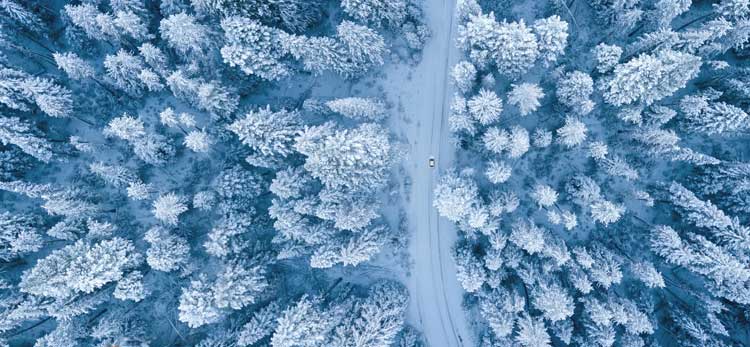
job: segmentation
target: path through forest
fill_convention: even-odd
[[[454,262],[451,256],[451,248],[456,239],[455,227],[444,219],[440,219],[432,204],[434,186],[437,180],[439,171],[450,167],[455,153],[450,141],[447,119],[452,88],[449,79],[449,70],[459,56],[455,47],[454,0],[426,0],[425,5],[426,19],[432,31],[432,37],[425,48],[421,62],[415,67],[397,67],[387,72],[386,80],[390,101],[398,103],[402,115],[393,119],[394,130],[404,135],[409,142],[409,152],[405,160],[405,166],[412,180],[410,199],[406,207],[410,227],[412,231],[410,251],[414,262],[413,269],[408,285],[411,296],[410,319],[424,334],[429,346],[436,347],[451,346],[474,346],[462,306],[463,291],[456,279]],[[427,161],[433,156],[437,163],[437,168],[430,168]]]

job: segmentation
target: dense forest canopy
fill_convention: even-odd
[[[229,346],[316,347],[406,347],[432,346],[539,347],[750,346],[750,69],[750,2],[743,0],[108,0],[0,0],[0,346],[66,347]],[[441,282],[417,283],[428,277]]]

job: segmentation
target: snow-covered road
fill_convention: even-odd
[[[426,0],[425,5],[426,19],[430,26],[433,36],[425,48],[421,62],[416,67],[388,70],[389,99],[399,103],[403,116],[393,120],[394,130],[403,134],[408,139],[409,149],[405,165],[412,180],[410,199],[406,207],[410,228],[413,232],[410,251],[414,262],[413,271],[408,285],[412,299],[409,314],[412,322],[423,331],[429,345],[433,347],[452,346],[474,346],[462,306],[463,291],[455,277],[455,265],[451,256],[451,248],[456,238],[455,227],[444,219],[439,218],[432,205],[433,191],[439,171],[451,166],[454,155],[454,149],[450,142],[447,119],[452,91],[449,78],[449,70],[459,56],[455,46],[454,0]],[[430,168],[427,161],[433,156],[437,163],[437,168]],[[410,79],[405,76],[411,70]]]

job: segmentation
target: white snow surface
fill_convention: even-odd
[[[440,171],[450,167],[455,155],[447,122],[450,98],[454,91],[449,78],[450,69],[461,57],[455,46],[456,23],[454,19],[455,0],[433,0],[424,3],[426,20],[432,32],[432,37],[425,47],[421,61],[415,66],[393,65],[387,69],[385,81],[389,81],[386,91],[389,101],[397,106],[400,112],[398,117],[392,117],[391,124],[393,131],[408,139],[408,153],[404,159],[404,165],[411,178],[410,197],[405,204],[411,235],[409,250],[413,261],[412,271],[407,283],[411,298],[408,314],[409,321],[422,331],[429,346],[435,347],[452,346],[474,346],[462,302],[464,292],[456,278],[456,267],[451,254],[451,248],[457,237],[455,227],[447,220],[439,217],[433,205],[433,191]],[[432,157],[436,159],[436,168],[430,168],[427,161]]]

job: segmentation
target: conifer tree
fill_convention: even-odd
[[[604,99],[607,103],[617,106],[627,105],[637,101],[649,105],[671,95],[676,91],[684,87],[688,81],[696,76],[701,66],[701,58],[690,54],[666,49],[653,54],[642,54],[623,64],[619,64],[614,68],[613,77],[603,84],[604,94]]]
[[[585,124],[576,118],[568,116],[565,120],[563,127],[557,129],[558,141],[563,145],[569,148],[577,146],[584,142],[586,139],[588,130]]]
[[[17,146],[24,152],[43,162],[50,162],[54,156],[52,144],[48,142],[45,138],[39,135],[39,131],[28,123],[21,119],[16,117],[0,117],[0,143],[7,145],[11,144]]]
[[[161,20],[159,27],[160,35],[168,44],[172,48],[178,53],[186,58],[205,58],[209,50],[213,44],[213,34],[209,27],[198,22],[194,16],[184,13],[181,13],[172,15]]]
[[[622,48],[618,46],[601,43],[594,48],[593,53],[597,64],[596,66],[598,73],[606,73],[612,70],[619,62],[623,52]]]
[[[461,61],[454,66],[451,72],[451,76],[456,87],[460,90],[465,93],[469,92],[474,86],[477,75],[477,70],[475,66],[470,62],[466,61]]]
[[[325,104],[330,110],[343,116],[357,120],[378,121],[383,119],[386,114],[385,104],[380,100],[373,98],[350,97],[348,98],[342,98],[328,101]]]
[[[145,234],[143,239],[151,245],[146,252],[146,262],[153,269],[166,272],[177,270],[179,267],[187,264],[190,249],[188,243],[184,238],[174,235],[164,228],[156,226],[150,229]]]
[[[746,112],[739,108],[721,101],[715,101],[719,95],[712,95],[708,92],[701,95],[691,95],[683,97],[680,101],[680,110],[684,116],[683,124],[688,131],[712,135],[731,133],[744,130],[749,127],[750,117]]]
[[[517,106],[521,115],[525,116],[537,110],[541,105],[539,100],[543,98],[545,94],[537,84],[526,83],[522,83],[517,85],[514,85],[508,96],[508,103]]]
[[[144,68],[142,60],[137,56],[133,55],[126,51],[121,49],[114,55],[107,55],[104,61],[104,66],[108,76],[116,86],[131,95],[139,95],[144,91],[145,85],[140,76],[140,73]]]
[[[126,272],[138,266],[141,262],[141,258],[131,241],[120,238],[115,238],[90,245],[82,240],[53,252],[23,274],[20,285],[21,291],[34,295],[65,299],[79,293],[90,293],[108,283],[122,279]]]
[[[528,28],[522,20],[518,22],[506,22],[500,23],[495,34],[496,35],[490,43],[493,47],[493,58],[498,71],[511,77],[517,77],[524,73],[533,66],[540,54],[539,46],[537,38],[529,27]],[[545,36],[544,39],[552,39]]]
[[[152,211],[155,218],[169,225],[178,225],[178,216],[188,210],[184,197],[170,192],[159,196],[154,202]]]
[[[435,198],[433,204],[440,215],[454,222],[457,222],[467,215],[470,208],[477,202],[478,196],[478,188],[474,182],[467,177],[458,176],[455,172],[449,172],[442,176],[434,191]]]
[[[46,26],[40,17],[36,14],[23,6],[22,7],[23,1],[19,4],[17,1],[9,0],[2,0],[0,3],[0,16],[6,17],[8,19],[13,23],[33,32],[40,34],[45,35]]]
[[[563,20],[559,16],[555,15],[550,17],[542,19],[537,19],[534,23],[532,28],[537,37],[539,42],[540,58],[545,66],[549,66],[555,62],[559,56],[563,54],[567,45],[568,33],[568,23]]]
[[[295,149],[306,157],[304,167],[314,177],[321,180],[323,184],[331,188],[342,187],[358,190],[369,190],[382,186],[385,182],[387,171],[392,158],[392,154],[388,137],[380,126],[370,123],[361,125],[353,129],[336,129],[331,122],[323,125],[308,128],[296,138]]]
[[[342,9],[349,15],[361,21],[372,23],[378,26],[385,24],[391,26],[398,26],[406,19],[408,2],[404,0],[342,0],[341,5]]]
[[[238,135],[242,142],[265,156],[278,156],[285,157],[291,154],[294,150],[293,145],[295,138],[302,130],[299,115],[296,111],[289,111],[283,110],[276,112],[271,112],[270,105],[248,113],[242,118],[229,125],[229,130]]]
[[[566,319],[572,316],[575,306],[573,299],[560,285],[554,284],[549,285],[541,284],[532,291],[532,300],[534,307],[543,312],[543,317],[552,322],[554,322]]]
[[[481,89],[479,93],[468,100],[467,105],[469,112],[474,119],[482,125],[488,125],[498,120],[503,109],[502,105],[502,101],[493,91],[486,89]]]
[[[221,21],[221,26],[224,31],[225,44],[220,50],[225,62],[231,66],[237,66],[248,75],[255,75],[267,80],[278,80],[288,75],[290,71],[281,60],[285,52],[280,49],[281,44],[278,30],[264,25],[256,21],[243,17],[229,17]]]
[[[580,115],[586,115],[593,109],[594,104],[590,97],[593,92],[593,81],[589,75],[580,71],[574,71],[565,75],[558,81],[557,90],[557,96],[560,102],[572,109],[576,113]]]
[[[74,53],[70,52],[64,53],[54,53],[53,56],[58,67],[62,70],[72,79],[77,80],[81,80],[95,76],[94,68],[87,62]]]
[[[40,224],[40,220],[32,215],[12,214],[8,212],[2,212],[0,215],[0,260],[9,261],[28,253],[39,251],[43,246],[43,240],[38,231]]]
[[[485,14],[481,13],[469,14],[467,21],[459,26],[457,41],[468,54],[473,63],[479,68],[486,68],[491,62],[492,56],[497,46],[497,33],[499,30],[499,24],[494,17],[494,13]]]
[[[253,345],[262,339],[272,334],[276,327],[277,321],[277,316],[280,310],[278,306],[274,301],[259,310],[253,313],[251,320],[246,323],[241,329],[237,340],[237,344],[244,347]]]
[[[277,321],[277,327],[271,338],[271,346],[276,347],[311,346],[317,345],[324,342],[329,331],[334,327],[335,321],[321,309],[316,301],[303,296],[297,303],[283,311]]]

